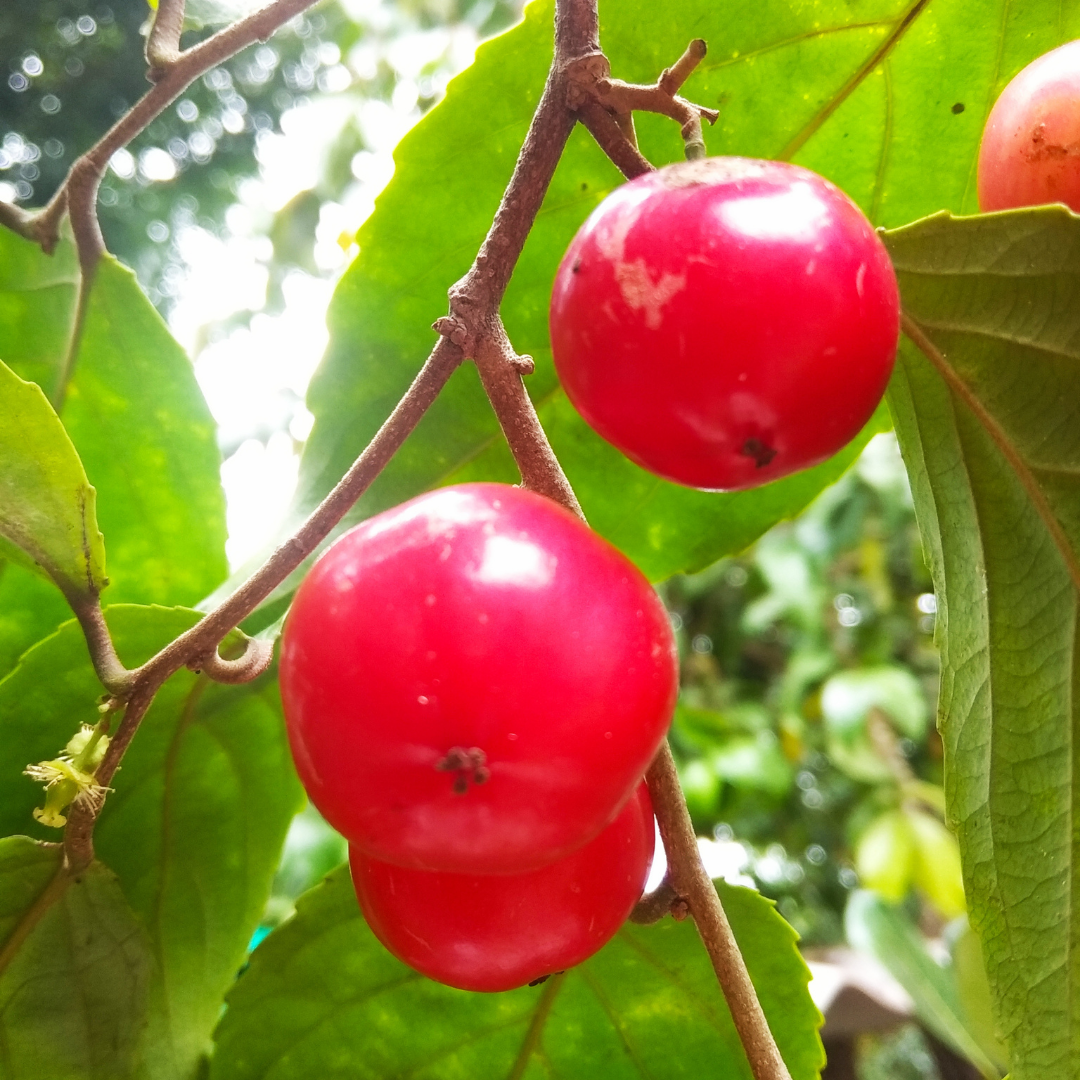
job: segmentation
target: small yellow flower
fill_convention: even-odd
[[[44,808],[34,808],[33,817],[46,826],[62,828],[67,820],[64,811],[76,802],[86,802],[95,810],[99,808],[108,789],[96,783],[93,773],[100,764],[109,743],[108,737],[100,730],[84,724],[66,745],[65,750],[58,758],[28,766],[24,771],[26,775],[46,786],[46,799]]]

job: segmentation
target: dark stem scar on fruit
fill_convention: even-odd
[[[768,445],[756,437],[752,437],[745,440],[740,453],[753,459],[758,468],[768,465],[775,458],[777,453],[776,449]]]
[[[457,794],[465,794],[468,790],[470,779],[475,786],[485,783],[490,777],[490,771],[486,765],[486,754],[478,748],[453,747],[435,766],[437,771],[454,772],[453,791]]]

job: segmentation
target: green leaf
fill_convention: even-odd
[[[953,974],[936,963],[929,953],[917,929],[899,907],[892,906],[869,891],[860,890],[851,894],[845,913],[845,931],[852,946],[877,957],[914,1000],[917,1017],[936,1035],[975,1065],[984,1076],[995,1080],[1000,1074],[968,1027]]]
[[[58,386],[74,321],[80,275],[75,247],[69,238],[62,239],[53,256],[45,256],[38,246],[5,229],[0,229],[0,358],[25,379],[37,382],[54,401],[57,397]]]
[[[145,934],[118,887],[115,876],[97,861],[74,879],[63,872],[61,849],[37,844],[25,837],[13,836],[0,840],[0,1056],[4,1080],[124,1080],[135,1075],[139,1039],[145,1019],[152,960]]]
[[[184,670],[172,678],[158,694],[114,781],[94,837],[97,854],[117,873],[123,893],[150,933],[154,963],[139,1079],[189,1078],[208,1045],[224,994],[244,959],[247,943],[261,916],[286,832],[300,797],[284,733],[276,681],[269,675],[244,686],[226,687]],[[41,800],[41,789],[19,773],[27,763],[53,758],[82,721],[94,721],[99,691],[78,626],[70,622],[26,654],[18,667],[0,683],[0,832],[26,832],[55,839],[56,833],[33,823],[29,813]],[[120,606],[105,611],[121,659],[131,666],[143,661],[199,619],[187,610]]]
[[[30,568],[40,567],[67,596],[75,599],[94,595],[106,585],[104,541],[97,528],[94,490],[88,483],[82,464],[60,421],[39,386],[22,380],[0,361],[0,414],[5,418],[0,430],[0,552],[13,553],[2,545],[5,539],[28,557]]]
[[[437,1078],[485,1076],[695,1077],[709,1075],[749,1079],[751,1074],[707,957],[691,923],[664,922],[648,928],[627,925],[606,948],[584,964],[539,986],[498,994],[474,994],[447,988],[420,976],[388,954],[368,930],[360,915],[346,866],[298,901],[297,915],[260,945],[229,999],[211,1064],[211,1080],[292,1080],[402,1076]],[[807,992],[808,972],[794,946],[795,936],[770,903],[751,891],[721,884],[722,898],[793,1080],[815,1079],[824,1060],[816,1031],[821,1019]]]
[[[992,0],[823,0],[802,6],[776,2],[688,0],[677,11],[643,0],[623,0],[603,7],[602,39],[616,76],[649,83],[679,56],[691,36],[704,36],[711,51],[682,91],[691,99],[720,109],[720,121],[705,134],[710,153],[792,158],[828,176],[851,194],[875,221],[896,225],[943,207],[974,207],[973,169],[981,128],[996,92],[1013,73],[1044,50],[1080,34],[1080,12],[1039,0],[1003,16]],[[303,459],[296,516],[305,513],[328,491],[386,418],[435,341],[429,325],[446,310],[446,290],[467,268],[488,228],[540,94],[551,55],[552,4],[531,4],[522,25],[479,49],[474,66],[453,82],[446,98],[399,144],[395,176],[358,238],[361,254],[340,282],[330,313],[331,345],[308,398],[317,421]],[[561,393],[552,367],[545,319],[556,264],[581,221],[621,178],[581,128],[573,134],[507,292],[502,314],[515,347],[537,360],[528,388],[592,525],[631,556],[653,580],[706,565],[725,553],[738,552],[778,520],[794,515],[842,472],[879,420],[852,446],[821,467],[755,491],[730,495],[702,493],[665,483],[636,468],[587,429]],[[353,522],[437,484],[466,479],[515,480],[515,472],[473,369],[460,370],[420,427],[349,518]],[[675,123],[649,114],[637,117],[642,150],[658,165],[676,160],[683,150]]]
[[[983,961],[981,945],[965,919],[958,921],[962,927],[950,937],[950,952],[958,993],[968,1028],[991,1060],[997,1064],[1001,1073],[1008,1072],[1004,1048],[997,1039],[993,1023],[991,995]],[[956,924],[950,924],[949,930],[953,931]]]
[[[98,524],[108,538],[110,587],[105,600],[193,604],[225,577],[224,512],[214,425],[194,378],[192,366],[130,273],[109,256],[99,263],[77,347],[69,368],[68,352],[75,321],[78,275],[72,242],[63,239],[52,257],[16,235],[0,229],[0,358],[23,378],[38,382],[54,400],[64,399],[59,413],[97,495]],[[19,567],[9,565],[0,576],[0,673],[6,672],[19,654],[65,619],[64,609]]]
[[[224,505],[214,424],[186,356],[138,285],[133,273],[111,258],[104,258],[97,267],[76,363],[61,416],[97,491],[99,520],[109,544],[110,602],[194,604],[218,584],[226,572]]]
[[[906,338],[889,393],[900,444],[911,475],[916,511],[934,574],[942,668],[939,721],[945,746],[947,807],[960,843],[971,924],[981,938],[999,1026],[1011,1059],[1013,1080],[1064,1080],[1080,1072],[1080,872],[1074,821],[1080,808],[1080,772],[1077,768],[1076,628],[1080,529],[1080,220],[1061,208],[1050,207],[964,219],[937,216],[887,235],[907,311],[924,338],[925,354]]]

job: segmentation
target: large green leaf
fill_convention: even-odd
[[[159,693],[115,778],[95,835],[97,854],[117,873],[124,895],[149,931],[155,965],[139,1077],[160,1080],[190,1077],[207,1045],[224,993],[243,961],[246,945],[262,913],[288,824],[298,806],[300,793],[286,745],[276,683],[269,675],[245,686],[225,687],[186,671],[175,675]],[[31,650],[0,686],[0,832],[57,837],[31,820],[31,808],[41,801],[41,789],[19,773],[27,763],[54,757],[82,721],[94,721],[99,691],[78,626],[71,622]],[[193,624],[198,615],[186,610],[121,606],[105,611],[122,660],[134,666]]]
[[[720,121],[706,135],[710,153],[794,158],[838,182],[878,221],[896,225],[940,208],[973,207],[972,170],[984,116],[1003,81],[1040,52],[1080,32],[1080,12],[1043,0],[1003,14],[1002,0],[821,0],[817,2],[689,0],[674,7],[645,0],[607,0],[601,5],[602,41],[618,76],[649,82],[696,36],[707,38],[711,52],[684,89],[689,98],[720,107]],[[298,511],[306,511],[332,486],[390,411],[434,342],[429,324],[446,310],[446,288],[466,270],[491,220],[537,101],[551,55],[552,4],[531,4],[523,25],[480,49],[474,66],[452,83],[446,99],[399,144],[396,175],[358,237],[361,253],[340,283],[330,314],[331,344],[308,401],[318,419],[303,460]],[[528,387],[592,524],[658,579],[740,549],[775,522],[800,510],[850,462],[857,446],[817,469],[755,491],[733,495],[703,494],[662,482],[638,469],[588,431],[561,394],[551,362],[545,320],[556,263],[582,219],[621,178],[580,128],[573,135],[507,293],[503,315],[515,346],[538,361]],[[465,367],[349,520],[363,517],[433,485],[466,478],[514,479],[509,457],[472,370]],[[675,160],[682,150],[675,124],[648,114],[638,120],[642,147],[657,164]]]
[[[751,1074],[708,960],[692,924],[668,921],[646,928],[627,925],[608,946],[585,964],[543,985],[499,994],[478,994],[450,989],[416,974],[385,951],[362,921],[346,866],[299,900],[296,917],[270,936],[253,955],[251,965],[229,997],[229,1007],[218,1030],[211,1072],[212,1080],[293,1080],[403,1076],[431,1078],[519,1076],[652,1078],[718,1076],[749,1079]],[[793,1080],[816,1078],[824,1060],[817,1031],[821,1019],[807,992],[808,973],[794,945],[795,935],[768,902],[750,890],[720,885],[723,901]]]
[[[82,464],[58,417],[37,384],[22,380],[0,361],[0,414],[5,418],[0,430],[0,551],[4,540],[15,545],[14,557],[25,556],[31,569],[39,568],[71,598],[95,595],[106,584],[104,542],[97,528],[94,490],[88,483]]]
[[[67,363],[77,297],[78,274],[71,242],[64,239],[50,258],[34,245],[0,228],[0,358],[24,378],[38,382],[56,400],[63,399],[61,417],[97,493],[98,523],[108,539],[110,587],[105,600],[192,604],[209,592],[225,575],[224,510],[214,426],[188,360],[130,273],[109,257],[100,262],[72,364]],[[8,566],[0,574],[0,674],[9,670],[20,653],[67,618],[63,603],[20,567]]]
[[[905,339],[889,396],[900,442],[912,479],[918,518],[934,572],[942,666],[939,721],[945,745],[948,813],[960,840],[971,922],[982,942],[998,1025],[1008,1049],[1014,1080],[1064,1080],[1080,1073],[1080,871],[1075,824],[1080,805],[1076,638],[1080,545],[1080,220],[1059,207],[963,219],[938,216],[887,235],[907,311],[918,325],[925,351]]]
[[[124,1080],[135,1075],[139,1040],[145,1018],[152,959],[144,932],[109,870],[97,861],[74,879],[61,871],[62,853],[58,846],[44,847],[23,836],[0,839],[0,1074],[7,1080]]]

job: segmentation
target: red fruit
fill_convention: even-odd
[[[466,873],[517,873],[550,863],[592,839],[615,817],[649,764],[667,729],[678,689],[674,643],[665,609],[644,577],[622,554],[553,502],[522,489],[492,484],[470,484],[433,491],[368,521],[341,537],[319,560],[298,591],[282,635],[281,686],[288,731],[301,780],[321,814],[366,855],[403,866]]]
[[[1045,54],[1020,71],[1005,88],[991,111],[983,134],[978,163],[978,199],[983,212],[1062,201],[1076,212],[1080,210],[1080,41],[1074,41]]]
[[[396,957],[431,978],[464,990],[497,991],[511,989],[578,964],[600,949],[622,925],[641,893],[653,854],[654,834],[652,807],[643,782],[615,820],[584,847],[538,870],[518,875],[467,875],[405,869],[370,859],[353,847],[350,851],[352,874],[363,915],[376,936]]]
[[[640,465],[668,479],[699,488],[735,490],[758,485],[827,459],[858,433],[879,403],[891,371],[899,332],[899,302],[894,273],[885,248],[859,209],[833,184],[797,165],[737,158],[715,158],[669,166],[618,188],[597,208],[573,240],[558,270],[549,314],[556,369],[571,401],[594,429]]]

